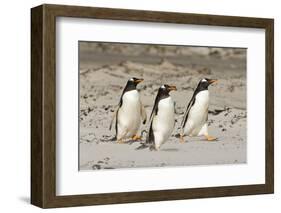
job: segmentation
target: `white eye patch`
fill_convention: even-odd
[[[160,87],[163,89],[166,87],[163,85]]]
[[[132,79],[131,77],[130,81],[134,81],[133,77]]]
[[[203,82],[207,82],[207,80],[205,79],[200,80]]]

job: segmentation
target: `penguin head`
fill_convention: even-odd
[[[165,95],[168,95],[170,91],[176,91],[177,90],[176,86],[173,86],[165,84],[161,86],[158,91],[159,95],[163,95],[161,94]]]
[[[138,84],[144,80],[144,79],[137,78],[133,77],[134,78],[129,79],[127,83],[127,84],[137,86],[137,84]]]
[[[205,90],[209,88],[207,87],[213,83],[217,82],[217,79],[212,79],[205,78],[201,79],[198,85],[198,88],[200,88],[200,90]]]
[[[127,84],[125,90],[127,91],[136,89],[136,87],[139,83],[143,81],[145,79],[137,78],[134,77],[130,79],[127,81]]]

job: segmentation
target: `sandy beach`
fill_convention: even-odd
[[[153,45],[114,45],[110,44],[104,45],[92,43],[80,42],[80,117],[79,166],[80,170],[89,170],[150,167],[204,165],[246,163],[247,142],[246,137],[247,116],[246,101],[246,49],[223,48],[173,47],[160,47]],[[166,143],[162,146],[160,151],[152,151],[148,149],[136,150],[142,141],[127,141],[123,144],[117,144],[115,138],[115,130],[109,130],[111,118],[118,104],[123,88],[130,77],[137,77],[144,78],[144,82],[138,85],[141,96],[147,115],[150,115],[158,88],[165,83],[177,86],[178,91],[170,93],[176,104],[176,124],[172,135]],[[210,96],[209,118],[208,122],[210,135],[217,137],[216,141],[208,142],[202,137],[185,137],[186,143],[181,144],[177,136],[179,132],[179,126],[188,103],[199,80],[204,77],[218,79],[218,83],[209,86]],[[148,129],[149,122],[141,126],[141,131]],[[143,141],[147,133],[143,131]]]

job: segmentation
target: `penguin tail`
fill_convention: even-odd
[[[176,138],[180,138],[180,135],[182,134],[178,133],[174,135]]]
[[[116,141],[117,140],[117,136],[115,134],[115,136],[109,139],[109,141]]]
[[[150,143],[142,143],[140,146],[135,149],[136,150],[140,150],[147,149],[147,148],[151,151],[156,151],[156,149],[154,145]]]
[[[156,147],[152,144],[151,144],[149,148],[151,152],[152,151],[157,151]]]
[[[141,145],[134,150],[140,150],[145,149],[150,147],[150,145],[151,144],[147,143],[147,141],[140,143]],[[144,134],[147,134],[147,132],[148,131],[145,130],[141,131],[141,136],[142,138]]]
[[[147,132],[146,130],[142,130],[141,133],[141,137],[145,136],[143,135],[148,133]]]
[[[141,145],[134,150],[142,150],[148,148],[150,148],[150,144],[145,143],[141,143]]]

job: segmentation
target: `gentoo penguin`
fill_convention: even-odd
[[[118,143],[123,143],[123,140],[132,137],[133,140],[137,140],[141,138],[137,134],[141,124],[141,118],[144,125],[146,121],[146,113],[140,99],[140,95],[136,88],[139,83],[144,79],[132,78],[127,81],[127,84],[123,90],[117,109],[114,114],[109,128],[111,131],[112,124],[115,117],[115,121],[116,120],[115,124],[116,136]]]
[[[146,140],[146,146],[149,146],[151,150],[159,150],[162,144],[165,143],[170,136],[174,128],[175,124],[175,112],[174,103],[170,95],[169,96],[169,91],[176,90],[176,86],[162,85],[159,89],[154,104],[153,109],[150,116],[150,126],[148,134]]]
[[[209,97],[209,93],[208,89],[209,85],[217,81],[218,80],[203,78],[199,82],[197,87],[193,94],[193,95],[188,105],[181,124],[180,139],[180,140],[183,144],[184,140],[183,136],[200,136],[204,135],[208,141],[211,141],[217,139],[208,135],[208,126],[207,121],[208,117]]]

